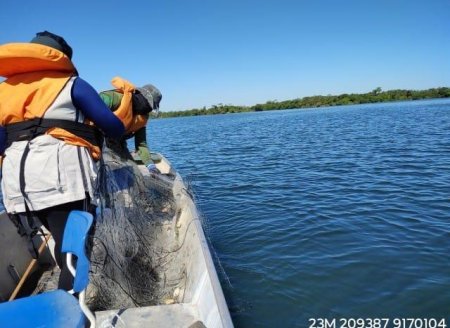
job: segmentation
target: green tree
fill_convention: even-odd
[[[371,92],[375,95],[377,95],[381,93],[382,89],[381,87],[378,87],[376,88]]]

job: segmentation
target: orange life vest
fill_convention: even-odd
[[[0,46],[0,75],[8,78],[0,84],[0,124],[3,126],[36,118],[42,118],[72,76],[76,75],[76,69],[71,61],[65,54],[58,50],[44,45],[29,43],[11,43]],[[67,143],[88,148],[95,159],[100,158],[102,152],[99,148],[80,137],[61,128],[51,128],[46,133]]]
[[[129,134],[135,132],[147,124],[148,119],[148,115],[133,115],[132,106],[132,96],[135,90],[135,86],[130,82],[120,77],[114,77],[111,82],[118,92],[123,94],[119,107],[115,111],[114,109],[114,114],[121,120],[125,127],[126,134]]]
[[[119,93],[118,99],[120,99],[119,106],[116,108],[115,102],[118,100],[114,100],[107,106],[112,107],[111,109],[117,117],[121,120],[125,127],[125,134],[128,135],[135,132],[146,125],[148,121],[148,115],[133,114],[132,102],[132,98],[133,94],[136,90],[134,85],[130,82],[120,77],[115,77],[111,82],[116,89],[111,91]]]

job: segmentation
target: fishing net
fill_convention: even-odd
[[[164,181],[143,176],[141,169],[146,167],[138,167],[123,144],[108,141],[103,151],[103,159],[99,170],[97,191],[100,202],[97,212],[96,224],[90,240],[90,257],[91,263],[90,282],[86,296],[87,303],[91,310],[106,310],[160,304],[169,292],[170,287],[165,278],[164,265],[171,253],[171,247],[161,241],[161,233],[166,225],[170,225],[176,211],[175,204],[172,193],[170,179]]]
[[[161,175],[157,170],[150,171],[144,166],[138,166],[131,156],[124,144],[109,140],[103,148],[103,154],[99,169],[96,189],[99,202],[94,229],[90,233],[88,249],[91,263],[90,282],[86,292],[86,302],[91,310],[96,311],[175,303],[184,301],[187,280],[187,269],[190,248],[183,247],[188,229],[181,233],[177,222],[181,212],[173,196],[174,175]],[[44,271],[33,294],[56,289],[60,271],[55,265],[51,270]],[[191,226],[194,217],[186,226]]]

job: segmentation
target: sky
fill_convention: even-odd
[[[150,83],[158,87],[163,95],[161,110],[167,111],[206,107],[219,104],[252,105],[268,101],[300,98],[304,96],[367,92],[379,87],[383,89],[426,89],[434,87],[450,87],[450,0],[189,0],[174,0],[98,1],[1,0],[0,17],[3,27],[0,32],[0,44],[12,42],[29,42],[37,32],[47,30],[64,37],[74,50],[73,60],[81,76],[99,91],[111,89],[110,80],[115,76],[122,76],[138,86]]]

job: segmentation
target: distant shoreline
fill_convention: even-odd
[[[159,117],[164,118],[190,116],[213,115],[231,113],[254,112],[273,110],[280,110],[302,108],[312,108],[336,106],[360,104],[381,103],[385,102],[402,101],[427,99],[450,98],[450,88],[444,87],[421,90],[394,90],[382,91],[381,88],[377,88],[368,93],[356,94],[347,94],[320,96],[312,96],[283,101],[269,101],[263,104],[258,104],[251,106],[239,106],[218,104],[208,108],[204,107],[200,109],[197,108],[183,111],[161,112]]]

